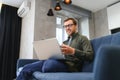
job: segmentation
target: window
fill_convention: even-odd
[[[61,44],[62,44],[63,41],[67,39],[67,35],[63,27],[63,21],[62,17],[56,17],[56,25],[57,23],[56,32],[56,37],[60,45]]]

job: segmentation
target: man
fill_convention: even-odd
[[[61,46],[61,50],[62,52],[65,56],[65,60],[53,60],[55,59],[42,60],[31,64],[25,65],[23,69],[20,73],[20,74],[17,78],[16,80],[29,80],[31,77],[33,72],[37,71],[44,72],[76,72],[81,71],[83,63],[85,62],[83,61],[91,61],[93,57],[93,53],[91,45],[88,39],[84,36],[80,35],[77,31],[77,23],[73,18],[69,18],[64,21],[64,27],[66,31],[66,32],[68,35],[68,40],[64,41],[62,45]],[[46,64],[47,68],[44,67],[45,63]],[[52,70],[51,68],[52,66]]]
[[[93,58],[93,53],[91,45],[88,39],[84,36],[80,35],[77,31],[77,23],[73,18],[69,18],[65,20],[64,21],[64,27],[66,31],[66,32],[68,35],[68,40],[64,41],[61,49],[66,58],[66,65],[67,63],[70,69],[68,70],[73,71],[81,71],[83,62],[86,61],[91,61]]]

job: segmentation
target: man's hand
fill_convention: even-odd
[[[67,45],[63,44],[61,46],[61,50],[63,54],[68,55],[73,55],[75,53],[75,49]]]

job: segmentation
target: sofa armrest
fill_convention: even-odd
[[[103,46],[99,49],[95,59],[94,70],[95,76],[95,80],[120,80],[120,46],[114,46],[110,45],[112,46]]]

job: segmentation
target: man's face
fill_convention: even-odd
[[[64,27],[66,31],[66,32],[70,37],[72,34],[72,33],[76,32],[76,24],[75,26],[72,20],[67,20],[69,21],[64,22]]]

